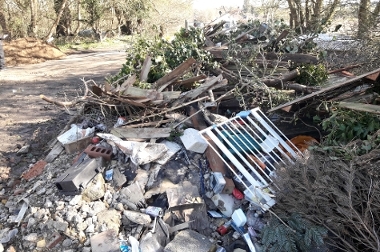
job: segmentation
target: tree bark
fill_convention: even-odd
[[[81,12],[80,14],[81,6],[81,1],[79,0],[77,0],[77,26],[73,33],[76,35],[77,35],[80,30],[81,26]]]
[[[37,28],[36,20],[37,14],[37,1],[35,0],[30,0],[30,6],[31,16],[30,23],[28,29],[28,35],[32,37],[34,37],[36,36]]]
[[[370,0],[360,0],[359,10],[358,15],[358,31],[357,36],[364,39],[367,38],[368,38],[369,34],[368,35],[369,29],[369,17],[370,11],[369,13]]]
[[[3,33],[8,32],[7,24],[6,19],[4,13],[5,7],[4,0],[0,0],[0,26],[2,29]]]
[[[49,39],[52,35],[59,22],[66,5],[66,4],[68,0],[63,0],[62,3],[62,4],[59,11],[57,15],[57,17],[52,26],[50,29],[49,33],[48,34],[45,38],[45,39]]]

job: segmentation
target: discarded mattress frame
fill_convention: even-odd
[[[272,181],[277,165],[287,165],[286,161],[292,164],[298,158],[304,156],[287,138],[264,114],[258,107],[248,111],[243,111],[239,113],[234,117],[225,122],[211,126],[199,132],[206,140],[213,141],[220,150],[220,152],[214,148],[211,144],[209,145],[220,157],[226,165],[245,187],[245,197],[251,202],[266,211],[275,204],[275,200],[270,197],[274,193]],[[237,172],[234,167],[241,173],[242,178]]]

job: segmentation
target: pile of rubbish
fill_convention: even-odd
[[[46,158],[35,163],[22,176],[21,180],[11,180],[1,193],[12,188],[13,194],[3,200],[1,219],[5,220],[2,226],[1,235],[2,243],[14,245],[16,250],[26,250],[99,251],[182,251],[190,248],[194,251],[208,251],[214,249],[233,251],[236,247],[254,252],[258,235],[265,224],[264,214],[275,204],[271,179],[276,169],[302,158],[302,154],[291,141],[284,141],[285,137],[258,108],[243,112],[230,119],[215,115],[220,122],[215,126],[207,128],[200,114],[192,107],[192,127],[182,128],[183,134],[170,142],[170,128],[128,128],[120,125],[125,119],[119,118],[108,134],[102,124],[93,125],[89,118],[82,117],[58,137],[55,146]]]
[[[249,87],[255,80],[248,74],[241,78],[223,56],[229,42],[220,43],[212,40],[227,30],[219,30],[221,23],[204,27],[208,51],[223,64],[211,74],[199,73],[191,77],[185,77],[187,73],[194,71],[198,64],[194,58],[189,58],[172,71],[153,83],[151,89],[144,89],[134,84],[147,81],[153,58],[147,55],[138,75],[127,75],[118,86],[85,82],[85,96],[70,102],[60,102],[45,96],[40,98],[57,105],[67,107],[83,104],[79,114],[73,118],[50,146],[51,150],[45,159],[33,163],[20,179],[11,179],[0,192],[2,200],[0,218],[4,220],[0,226],[0,252],[6,247],[19,251],[86,251],[99,252],[122,251],[144,252],[153,251],[260,251],[260,233],[267,223],[266,215],[276,203],[276,186],[274,182],[276,171],[305,158],[304,154],[309,146],[318,141],[310,136],[300,135],[293,138],[283,133],[277,126],[275,117],[268,118],[266,113],[282,109],[288,113],[321,100],[341,101],[350,97],[363,95],[365,91],[356,89],[365,80],[376,84],[379,80],[380,69],[355,77],[334,77],[334,84],[321,87],[309,87],[292,82],[299,74],[298,70],[287,71],[288,61],[297,62],[317,63],[317,59],[313,56],[288,52],[279,57],[275,52],[265,53],[264,58],[255,60],[255,64],[281,66],[287,70],[277,77],[263,75],[259,80],[260,84],[279,89],[292,88],[307,94],[264,112],[257,107],[244,110],[234,106],[236,87]],[[269,34],[267,27],[261,25],[255,30],[249,29],[234,39],[238,43],[249,41],[256,43],[264,39],[263,34]],[[374,107],[341,102],[341,106],[349,106],[353,109],[379,111]],[[269,44],[275,48],[289,33],[284,31]],[[190,86],[191,90],[183,91],[177,87]],[[223,116],[219,110],[222,105],[225,109]]]

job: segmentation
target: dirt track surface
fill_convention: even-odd
[[[1,141],[0,150],[0,179],[8,176],[8,172],[17,176],[27,169],[31,162],[44,158],[47,153],[46,144],[62,130],[70,118],[69,114],[62,108],[43,101],[39,96],[43,94],[61,101],[70,100],[75,97],[80,96],[83,89],[82,79],[88,80],[92,79],[97,83],[104,83],[105,77],[117,73],[125,61],[125,49],[119,47],[118,49],[98,50],[94,52],[88,52],[70,55],[60,60],[52,60],[36,64],[10,67],[0,71],[0,137]],[[28,153],[19,155],[15,153],[24,145],[31,145]]]

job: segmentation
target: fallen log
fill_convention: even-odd
[[[261,81],[269,87],[273,87],[279,89],[284,89],[285,83],[286,82],[292,80],[294,80],[299,74],[298,68],[289,72],[285,75],[281,76],[280,78],[272,79],[262,79]]]

